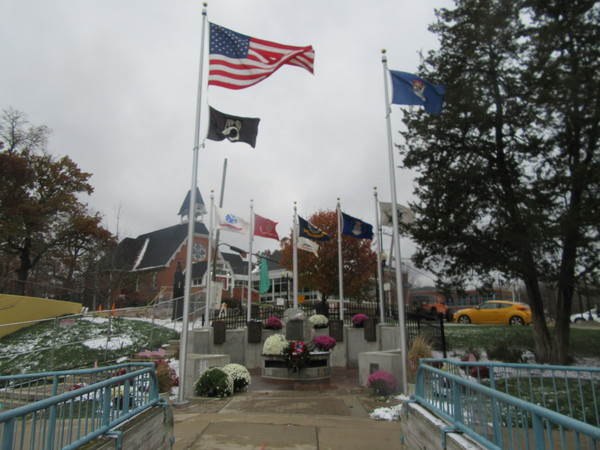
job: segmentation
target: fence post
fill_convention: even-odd
[[[444,317],[443,315],[439,315],[441,342],[443,352],[443,356],[444,360],[447,356],[446,347],[445,333],[444,328]]]
[[[108,359],[109,349],[109,344],[111,339],[112,325],[112,318],[110,314],[107,314],[108,320],[107,336],[105,350],[104,355],[105,353],[105,363]]]
[[[55,316],[54,322],[54,326],[52,344],[51,348],[50,361],[50,368],[54,370],[54,364],[55,352],[57,343],[58,331],[58,324],[59,318]]]

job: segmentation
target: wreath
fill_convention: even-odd
[[[290,341],[284,352],[285,360],[287,364],[288,369],[297,372],[306,367],[310,360],[310,353],[306,345],[303,341]]]

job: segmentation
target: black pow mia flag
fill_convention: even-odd
[[[254,148],[255,146],[260,119],[256,118],[249,118],[234,116],[222,113],[209,106],[210,112],[210,120],[208,134],[207,138],[211,140],[220,141],[227,139],[232,142],[244,142],[250,145]]]

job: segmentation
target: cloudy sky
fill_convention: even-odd
[[[48,149],[55,155],[69,155],[84,171],[91,172],[95,192],[86,200],[91,208],[104,214],[106,227],[121,237],[130,237],[179,223],[178,211],[191,183],[202,21],[200,0],[6,0],[0,3],[0,61],[0,109],[14,108],[26,114],[33,125],[46,125],[53,130]],[[449,0],[375,0],[369,3],[355,0],[220,0],[209,2],[207,20],[247,35],[289,45],[312,45],[316,51],[314,75],[297,67],[285,66],[259,85],[237,91],[214,87],[202,92],[201,139],[206,135],[207,104],[227,114],[261,118],[256,148],[240,143],[207,141],[199,153],[198,186],[207,204],[214,189],[216,204],[219,200],[224,160],[228,160],[223,208],[247,219],[252,198],[255,212],[277,222],[280,237],[289,234],[295,201],[300,215],[306,217],[320,210],[333,210],[339,196],[343,212],[375,224],[374,185],[378,188],[380,201],[390,201],[390,190],[381,48],[387,49],[389,69],[416,72],[421,52],[436,47],[438,39],[426,29],[434,20],[434,8],[451,7]],[[413,173],[396,168],[397,199],[401,204],[413,200]],[[393,142],[400,142],[401,108],[392,106]],[[255,237],[254,250],[279,248],[277,241]],[[222,240],[247,248],[247,238],[224,232]],[[411,242],[402,242],[403,256],[411,256]],[[209,70],[205,56],[204,73]]]

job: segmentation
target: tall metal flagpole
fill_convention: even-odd
[[[293,307],[298,309],[298,256],[297,252],[298,230],[298,222],[297,209],[296,202],[294,202],[294,207],[293,230],[292,236],[293,256]]]
[[[396,275],[396,285],[399,316],[400,340],[401,351],[403,361],[402,368],[402,393],[406,395],[408,391],[407,380],[407,369],[406,365],[408,361],[407,354],[406,332],[405,319],[405,303],[403,293],[403,288],[401,264],[401,259],[400,242],[398,228],[398,222],[395,175],[395,169],[391,129],[391,121],[390,117],[391,111],[389,99],[388,84],[388,75],[386,51],[385,48],[382,52],[382,57],[385,93],[385,109],[387,129],[388,145],[388,151],[392,210],[393,234],[394,244],[396,248],[397,261],[395,269]]]
[[[338,267],[339,289],[339,317],[343,324],[344,318],[344,307],[343,303],[344,299],[343,286],[343,271],[342,248],[342,241],[341,214],[340,199],[338,196],[337,201],[337,214],[338,236]]]
[[[201,105],[203,81],[203,70],[204,48],[205,32],[207,11],[206,7],[208,3],[204,3],[202,13],[202,26],[200,50],[199,76],[198,83],[196,118],[193,154],[192,177],[190,196],[190,201],[188,215],[188,227],[185,282],[182,327],[180,343],[180,357],[179,368],[181,384],[178,395],[178,403],[184,403],[184,393],[186,382],[187,335],[188,335],[189,308],[192,276],[192,251],[195,226],[195,216],[197,177],[198,155],[200,144],[200,133]]]
[[[375,213],[376,221],[377,243],[377,267],[378,285],[378,289],[379,295],[378,295],[380,310],[380,323],[384,324],[384,306],[383,283],[383,276],[381,255],[382,251],[382,237],[380,221],[379,215],[377,187],[374,187]]]
[[[216,275],[216,271],[217,255],[219,246],[220,238],[220,229],[217,229],[215,233],[215,256],[212,263],[213,271],[212,278],[214,282]],[[223,166],[222,180],[220,193],[219,204],[219,208],[223,208],[224,192],[225,182],[226,178],[227,164],[227,160],[225,157],[224,161]]]
[[[250,322],[251,320],[251,301],[252,297],[251,293],[252,283],[252,245],[253,241],[254,221],[253,205],[253,201],[251,198],[250,203],[250,218],[249,241],[248,266],[248,282],[247,305],[247,321]]]
[[[214,191],[211,189],[210,200],[209,225],[209,240],[208,245],[207,268],[207,278],[206,298],[205,307],[205,314],[204,327],[209,329],[210,325],[210,313],[212,306],[212,277],[211,273],[212,267],[212,249],[213,251],[212,241],[214,224],[213,223],[214,201]]]

